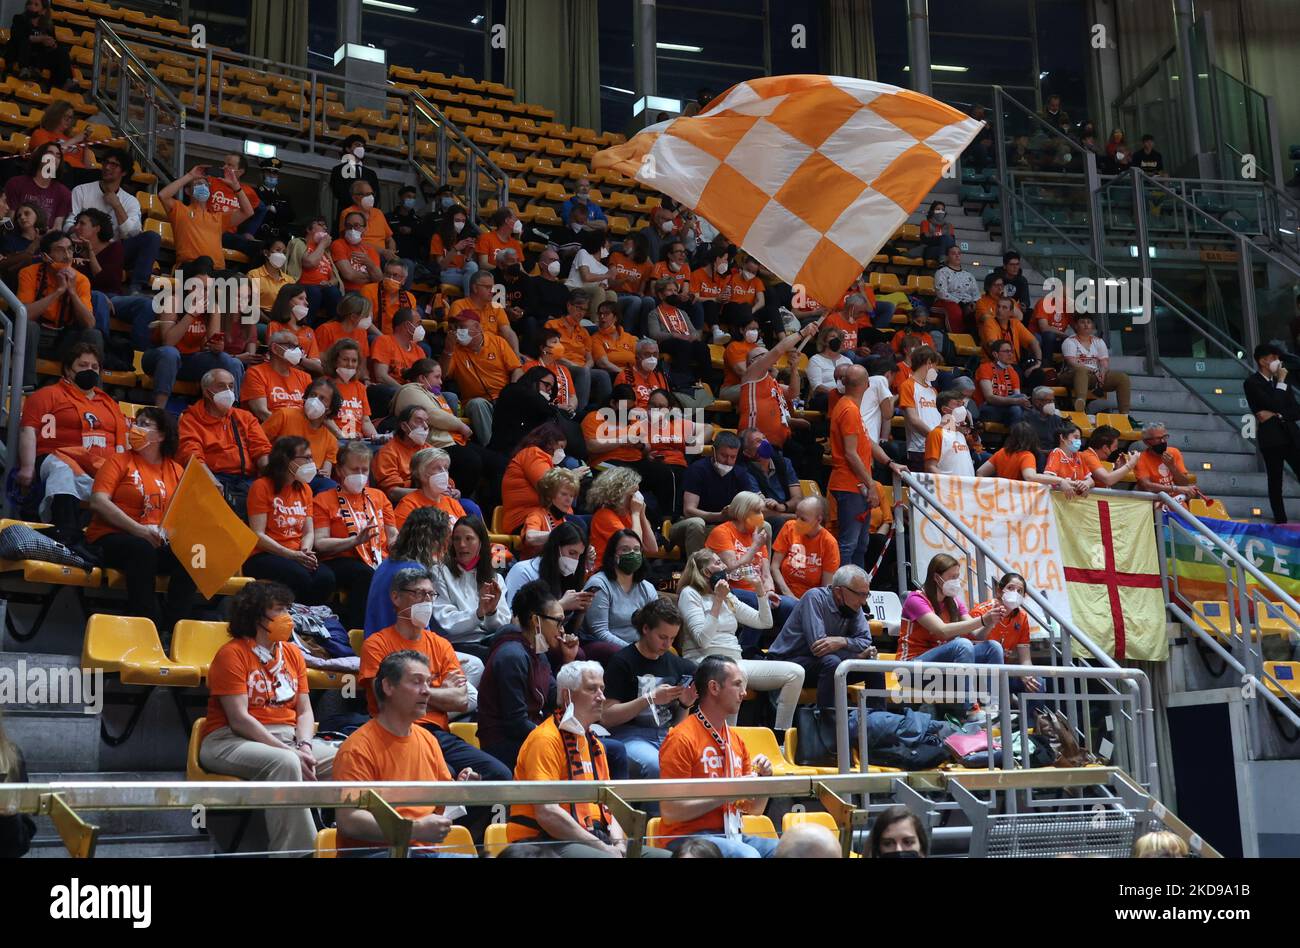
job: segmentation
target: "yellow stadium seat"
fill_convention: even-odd
[[[1198,626],[1220,640],[1226,640],[1233,631],[1233,625],[1230,617],[1231,607],[1229,603],[1224,601],[1207,601],[1199,600],[1194,602],[1192,614]],[[1241,623],[1236,624],[1236,634],[1244,634],[1244,629]]]
[[[191,729],[187,750],[186,771],[186,781],[196,781],[238,782],[239,778],[230,775],[216,774],[205,771],[200,763],[199,757],[202,731],[206,723],[206,717],[201,717],[195,721]]]
[[[198,667],[202,676],[206,679],[209,668],[219,649],[230,640],[227,623],[195,620],[178,621],[173,630],[171,646],[171,659],[178,664]]]
[[[758,754],[763,754],[771,761],[774,775],[787,776],[814,775],[818,771],[814,768],[796,765],[786,759],[776,740],[774,732],[766,727],[735,727],[735,731],[742,738],[751,757]]]
[[[1258,625],[1262,634],[1276,634],[1285,636],[1300,628],[1300,618],[1292,608],[1284,603],[1267,602],[1256,604]]]
[[[1222,501],[1218,500],[1207,501],[1197,498],[1191,498],[1187,506],[1191,513],[1198,517],[1206,517],[1225,520],[1231,519]]]
[[[970,334],[960,333],[952,333],[948,337],[952,342],[957,355],[963,357],[979,356],[981,351],[978,345]]]
[[[1277,685],[1265,678],[1265,684],[1269,689],[1280,696],[1288,694],[1294,697],[1300,698],[1300,663],[1295,662],[1265,661],[1263,669],[1277,681]]]
[[[791,727],[785,732],[784,751],[784,758],[790,761],[796,761],[798,737],[797,728]],[[817,774],[835,774],[839,772],[838,767],[822,767],[807,765],[798,765]],[[815,689],[811,701],[815,703]],[[802,701],[801,695],[801,703],[807,703]]]
[[[364,630],[360,629],[349,630],[349,642],[354,652],[359,656],[361,655],[365,637]]]
[[[475,748],[479,748],[480,746],[477,734],[477,723],[473,722],[464,722],[458,721],[450,723],[450,730],[452,734],[460,738]]]
[[[507,823],[491,823],[486,828],[484,835],[484,849],[487,856],[491,858],[496,858],[505,847],[509,844]]]
[[[315,841],[314,858],[337,858],[337,831],[335,827],[318,830]]]
[[[1096,417],[1098,426],[1108,425],[1115,428],[1120,432],[1119,437],[1120,441],[1134,441],[1140,439],[1140,432],[1134,428],[1128,416],[1124,414],[1112,413],[1098,413]]]
[[[1074,411],[1060,411],[1060,416],[1070,421],[1079,426],[1084,437],[1088,437],[1095,430],[1095,426],[1089,421],[1086,413]]]
[[[805,812],[787,812],[783,818],[782,827],[782,833],[788,832],[792,826],[811,823],[825,827],[838,835],[840,830],[833,817],[830,813],[818,811],[814,812],[803,811]]]
[[[163,248],[174,250],[174,242],[172,226],[169,222],[161,220],[155,219],[151,217],[144,222],[144,231],[159,233]]]
[[[87,621],[81,663],[84,668],[100,669],[107,674],[118,674],[123,684],[156,685],[179,687],[196,687],[202,680],[199,667],[174,662],[164,654],[154,623],[146,618],[95,614]]]

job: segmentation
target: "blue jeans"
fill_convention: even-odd
[[[110,298],[117,318],[131,324],[131,337],[134,348],[141,351],[148,351],[153,345],[150,325],[156,318],[153,296],[135,295],[115,296]]]
[[[177,380],[197,381],[210,369],[223,368],[234,376],[236,391],[241,387],[244,374],[244,365],[228,353],[204,350],[182,356],[178,349],[172,346],[161,346],[144,351],[142,365],[145,372],[153,377],[156,393],[161,396],[170,396]]]
[[[1061,345],[1066,336],[1049,330],[1039,333],[1039,338],[1042,355],[1042,365],[1047,368],[1054,366],[1054,356],[1060,352]]]
[[[760,647],[763,643],[773,641],[780,632],[797,605],[799,600],[786,596],[781,596],[779,605],[773,609],[773,628],[769,630],[758,630],[743,626],[738,627],[738,637],[742,648]],[[755,593],[747,590],[733,589],[732,591],[737,598],[754,609],[758,609],[758,599]]]
[[[858,491],[832,491],[837,507],[837,525],[841,565],[854,565],[865,568],[865,559],[870,537],[870,517],[866,499]],[[864,514],[868,515],[864,521],[858,518]]]
[[[981,407],[980,414],[981,420],[1001,423],[1009,427],[1023,420],[1024,410],[1023,406],[1017,405],[998,405],[986,404]]]
[[[310,312],[313,316],[323,309],[325,318],[318,319],[313,325],[318,326],[324,322],[334,319],[337,307],[343,297],[339,288],[329,284],[318,284],[305,286]]]
[[[130,273],[128,286],[142,288],[146,290],[150,287],[153,268],[158,257],[161,246],[161,235],[155,232],[144,231],[122,240],[124,255],[124,267]]]
[[[459,286],[466,297],[470,292],[470,284],[479,267],[476,261],[467,259],[465,267],[461,268],[448,268],[441,270],[439,279],[441,283]]]
[[[959,636],[929,650],[916,657],[917,661],[965,664],[1000,664],[1004,662],[1002,643],[995,641],[982,641],[978,642]],[[969,697],[965,703],[970,706],[973,702]]]
[[[740,841],[734,841],[723,835],[713,835],[708,833],[690,834],[710,840],[718,846],[724,858],[770,858],[775,852],[778,845],[778,839],[743,834]],[[682,837],[666,844],[666,848],[674,852],[684,841],[686,837]]]
[[[630,779],[658,779],[660,775],[659,750],[662,739],[656,733],[644,728],[620,728],[616,738],[623,743],[627,754]]]
[[[618,303],[622,317],[623,326],[628,332],[640,338],[646,334],[646,317],[657,305],[653,297],[626,293],[618,293]]]
[[[873,326],[877,329],[888,329],[891,327],[892,319],[896,309],[896,303],[888,301],[878,301],[873,311],[872,318]]]
[[[101,332],[104,336],[108,336],[110,330],[109,326],[111,309],[108,295],[92,289],[92,313],[94,321],[94,328]]]

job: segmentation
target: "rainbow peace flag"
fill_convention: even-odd
[[[1300,530],[1294,527],[1203,518],[1201,522],[1250,561],[1282,589],[1293,597],[1300,598]],[[1182,595],[1191,600],[1221,600],[1225,599],[1224,570],[1211,558],[1209,542],[1191,537],[1180,530],[1174,532],[1174,560],[1172,574]],[[1173,515],[1166,513],[1163,520],[1167,547],[1170,530],[1169,523]]]

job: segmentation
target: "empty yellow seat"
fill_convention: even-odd
[[[1300,618],[1291,607],[1283,603],[1268,602],[1256,604],[1258,625],[1262,634],[1270,634],[1287,635],[1300,629]]]
[[[164,653],[154,623],[146,618],[95,614],[87,621],[82,658],[83,668],[100,669],[107,674],[118,674],[124,684],[195,687],[202,681],[199,667],[174,662]]]
[[[1098,413],[1096,417],[1098,426],[1108,425],[1115,428],[1120,432],[1119,437],[1121,441],[1131,441],[1138,440],[1141,436],[1139,431],[1134,428],[1127,414],[1111,413]]]
[[[191,729],[187,751],[186,774],[186,781],[198,781],[237,782],[239,778],[229,775],[211,773],[204,770],[199,761],[199,753],[201,745],[201,735],[207,719],[203,716],[195,721]]]
[[[1206,517],[1225,520],[1231,519],[1222,500],[1215,500],[1207,501],[1197,498],[1191,498],[1187,506],[1191,513],[1198,517]]]
[[[509,844],[507,823],[492,823],[487,826],[484,835],[484,849],[488,857],[495,858]]]
[[[195,620],[183,620],[176,623],[173,632],[171,646],[171,658],[175,663],[198,667],[202,676],[207,677],[209,668],[219,649],[230,640],[227,623]]]
[[[822,826],[838,834],[839,828],[831,814],[824,812],[806,812],[787,812],[783,818],[782,833],[787,832],[792,826],[811,823]]]
[[[796,765],[786,758],[776,740],[775,733],[766,727],[736,727],[732,730],[741,737],[751,757],[762,753],[771,761],[774,776],[792,776],[813,775],[817,773],[815,768]]]
[[[480,744],[477,735],[477,723],[473,722],[464,722],[458,721],[450,723],[450,730],[452,734],[460,738],[475,748],[479,748]]]
[[[1221,640],[1226,639],[1232,634],[1233,630],[1229,603],[1222,601],[1194,601],[1192,614],[1198,626]],[[1235,631],[1239,635],[1244,633],[1241,623],[1237,623]]]
[[[364,643],[365,635],[362,629],[349,630],[349,641],[352,648],[355,653],[360,657]]]
[[[1279,695],[1288,694],[1294,697],[1300,697],[1300,663],[1294,662],[1264,662],[1264,671],[1277,681],[1277,685],[1265,678],[1265,684],[1270,690]]]

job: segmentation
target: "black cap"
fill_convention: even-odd
[[[263,158],[260,162],[260,167],[262,170],[273,169],[278,169],[282,167],[282,161],[277,157],[273,157],[269,158]]]

